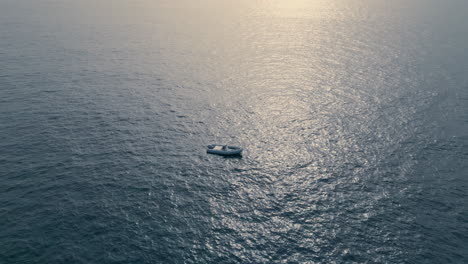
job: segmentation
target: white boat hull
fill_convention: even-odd
[[[227,147],[223,149],[223,145],[208,145],[207,153],[225,156],[232,156],[241,155],[243,149],[239,147],[231,146],[225,146]]]

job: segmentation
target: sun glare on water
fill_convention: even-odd
[[[327,1],[317,0],[319,1],[296,0],[286,1],[280,0],[268,2],[267,7],[271,13],[276,16],[287,17],[320,17],[324,15],[322,14],[327,14],[326,10],[330,8],[331,3]]]

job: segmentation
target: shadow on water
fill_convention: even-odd
[[[221,156],[225,159],[237,159],[239,160],[243,158],[243,157],[240,153],[240,155],[224,156]]]
[[[243,155],[242,154],[230,155],[222,155],[207,153],[207,155],[216,157],[216,156],[220,158],[229,159],[239,159],[239,160],[243,158]]]

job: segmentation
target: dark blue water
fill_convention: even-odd
[[[468,34],[467,1],[382,1],[300,1],[187,1],[109,1],[0,0],[0,263],[468,263]],[[205,146],[215,142],[245,147],[244,157],[231,159],[205,154]]]

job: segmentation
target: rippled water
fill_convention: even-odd
[[[370,1],[307,1],[303,0],[279,1],[187,1],[109,1],[2,0],[0,6],[0,263],[435,263],[468,263],[468,70],[466,1]],[[245,147],[243,158],[225,158],[205,154],[206,144],[227,143]]]

